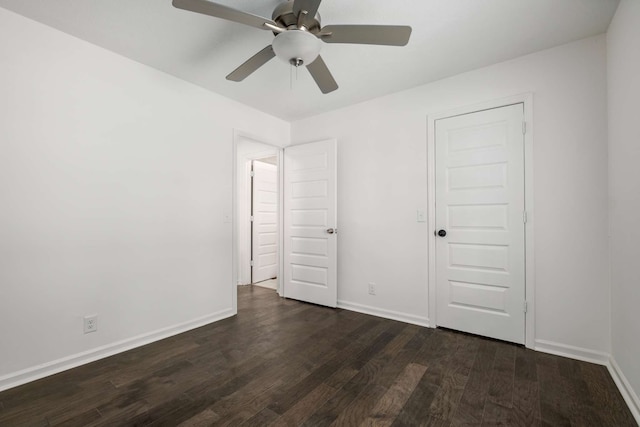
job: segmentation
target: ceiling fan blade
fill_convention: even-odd
[[[307,66],[307,68],[322,92],[322,93],[327,94],[339,88],[337,84],[321,56],[318,56],[316,60]]]
[[[295,16],[299,16],[301,11],[306,11],[308,16],[312,19],[314,18],[317,12],[321,2],[321,0],[294,0],[293,11]]]
[[[361,25],[329,25],[322,28],[320,35],[323,41],[329,43],[371,44],[376,45],[405,46],[408,43],[412,30],[410,26]]]
[[[275,55],[271,45],[269,45],[257,53],[229,74],[226,78],[228,80],[239,82],[243,80],[274,57]]]
[[[212,16],[223,19],[262,29],[269,30],[265,23],[275,26],[278,26],[273,20],[266,18],[250,14],[230,7],[206,0],[173,0],[172,3],[174,7],[185,10]]]

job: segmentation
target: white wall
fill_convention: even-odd
[[[640,325],[638,311],[640,304],[640,278],[635,268],[640,258],[638,243],[640,239],[640,226],[638,222],[640,207],[640,141],[638,129],[638,117],[640,97],[640,2],[636,0],[622,0],[607,34],[609,99],[609,172],[611,271],[612,299],[612,355],[627,380],[630,394],[635,396],[636,417],[640,417]]]
[[[362,306],[378,313],[403,314],[405,318],[419,320],[429,316],[427,302],[427,224],[416,222],[416,209],[427,206],[426,162],[427,114],[528,92],[534,92],[535,245],[536,303],[536,339],[540,348],[573,351],[602,361],[609,352],[609,304],[607,230],[607,168],[606,45],[604,36],[598,36],[464,74],[395,94],[292,123],[292,141],[296,143],[336,136],[338,143],[339,300],[353,306]],[[367,284],[371,281],[377,283],[377,296],[367,295]]]
[[[71,363],[108,352],[131,339],[168,328],[169,332],[232,314],[232,227],[223,221],[223,214],[232,211],[233,128],[237,128],[272,140],[289,141],[289,124],[14,14],[0,8],[0,238],[0,389],[29,378],[33,367],[51,369]],[[82,316],[98,313],[98,333],[82,334]],[[77,360],[72,356],[87,352]],[[53,366],[39,366],[57,361]]]

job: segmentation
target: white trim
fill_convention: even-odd
[[[430,327],[437,328],[437,310],[436,277],[435,273],[436,269],[436,239],[432,236],[436,229],[435,218],[435,134],[435,119],[436,115],[429,115],[427,118],[427,212],[427,250],[428,258],[427,262],[428,266],[427,270],[428,302],[428,315],[433,321]]]
[[[365,305],[340,300],[336,303],[338,308],[361,313],[398,321],[425,327],[430,327],[429,319],[425,317],[412,315],[394,311],[382,309]]]
[[[525,207],[527,211],[527,222],[525,226],[525,270],[525,294],[528,305],[525,317],[525,347],[534,349],[535,343],[535,294],[534,217],[533,143],[533,93],[525,93],[510,97],[494,100],[441,112],[434,113],[427,115],[427,157],[428,219],[427,235],[428,249],[428,312],[429,318],[433,319],[431,327],[437,327],[436,288],[435,267],[436,269],[435,248],[436,244],[434,236],[435,228],[435,121],[449,117],[521,103],[524,105],[524,119],[526,123],[526,132],[524,136],[525,164]]]
[[[526,125],[526,132],[524,136],[525,168],[525,207],[527,214],[527,221],[525,225],[525,294],[527,305],[527,312],[525,315],[525,344],[527,348],[532,348],[535,344],[535,261],[534,226],[535,222],[534,207],[534,158],[533,93],[522,94],[524,106],[524,117]]]
[[[608,361],[607,366],[609,372],[622,395],[637,423],[640,425],[640,399],[634,391],[626,377],[613,357],[610,357]]]
[[[279,185],[278,190],[278,207],[279,211],[278,220],[278,273],[277,287],[276,291],[280,297],[284,297],[284,216],[284,151],[284,147],[278,151],[278,181]]]
[[[609,354],[607,353],[564,344],[545,340],[535,340],[535,346],[533,350],[541,352],[578,360],[603,365],[607,365],[609,358]]]
[[[142,346],[201,327],[232,316],[236,314],[230,309],[226,309],[193,320],[140,335],[103,346],[32,367],[0,377],[0,392],[15,387],[64,371]]]

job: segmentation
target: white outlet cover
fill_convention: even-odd
[[[95,332],[97,331],[98,324],[97,323],[97,315],[93,315],[91,316],[85,316],[83,320],[85,321],[83,323],[84,327],[83,329],[85,334]]]
[[[375,295],[376,293],[376,287],[375,283],[372,283],[372,282],[368,284],[368,293],[371,295]]]

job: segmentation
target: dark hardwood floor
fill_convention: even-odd
[[[428,329],[342,310],[334,310],[282,299],[269,289],[242,287],[239,292],[239,316],[0,393],[0,426],[36,426],[59,425],[77,426],[114,425],[201,426],[211,425],[366,426],[471,425],[632,426],[636,424],[605,367],[530,351],[518,346],[445,330]]]

